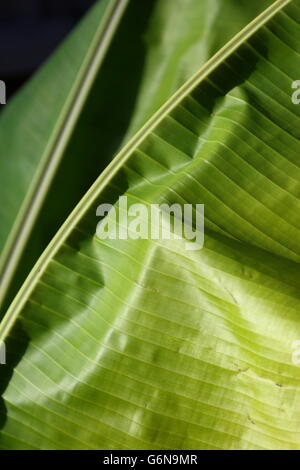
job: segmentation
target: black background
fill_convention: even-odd
[[[0,7],[0,79],[6,82],[8,98],[20,87],[51,53],[64,38],[96,0],[1,0]]]

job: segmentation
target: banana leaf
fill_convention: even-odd
[[[291,101],[293,83],[300,65],[300,0],[277,0],[234,36],[167,100],[125,144],[80,201],[48,245],[15,297],[0,325],[0,341],[6,341],[7,364],[0,367],[2,396],[0,420],[0,447],[4,449],[299,449],[300,395],[299,366],[292,361],[293,346],[300,337],[299,309],[300,209],[300,170],[299,166],[300,108]],[[202,250],[189,251],[185,249],[186,240],[120,239],[100,239],[96,236],[97,208],[101,203],[111,203],[119,211],[119,198],[126,195],[131,203],[205,204],[205,241]]]

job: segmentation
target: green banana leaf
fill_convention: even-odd
[[[0,155],[1,219],[0,240],[1,260],[0,267],[1,279],[0,298],[2,302],[10,283],[56,171],[62,160],[69,140],[72,135],[85,101],[119,19],[127,1],[104,0],[99,2],[64,45],[16,98],[1,117],[0,128]],[[75,171],[81,167],[76,160],[76,153],[72,150],[72,159],[74,168],[73,175],[75,179],[79,179]],[[64,207],[69,207],[68,196],[66,194]],[[82,186],[86,189],[83,181],[78,189],[80,195]],[[55,215],[60,220],[59,205]],[[39,241],[37,236],[32,246]]]
[[[98,2],[76,30],[24,89],[8,106],[0,121],[0,168],[1,206],[0,249],[2,253],[0,264],[0,316],[6,309],[34,263],[71,211],[112,158],[122,142],[127,140],[159,106],[217,50],[265,7],[270,4],[270,0],[253,0],[251,7],[243,2],[215,0],[213,6],[211,1],[187,0],[148,0],[143,3],[139,0],[103,0]],[[221,28],[219,19],[225,15],[229,20]],[[178,15],[179,8],[184,8],[184,15]]]
[[[201,67],[127,142],[81,200],[44,251],[16,296],[0,325],[0,341],[6,342],[7,364],[0,367],[2,398],[0,416],[0,448],[10,449],[300,449],[300,369],[292,360],[292,344],[300,339],[299,304],[300,223],[297,217],[300,207],[300,168],[299,164],[300,108],[291,102],[292,86],[300,66],[300,0],[277,0],[244,28]],[[205,204],[205,240],[203,250],[186,251],[184,238],[176,240],[101,240],[96,235],[96,208],[102,203],[113,203],[118,211],[118,197],[126,195],[131,203]]]

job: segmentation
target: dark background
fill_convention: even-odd
[[[75,25],[89,8],[97,1],[95,0],[1,0],[0,11],[0,80],[5,80],[8,98],[20,87],[49,55]]]

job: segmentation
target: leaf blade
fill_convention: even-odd
[[[198,253],[186,252],[182,241],[160,243],[149,241],[104,241],[93,238],[95,219],[93,210],[76,226],[67,242],[51,261],[22,311],[20,321],[24,332],[12,331],[13,351],[17,351],[27,334],[30,338],[25,355],[21,350],[18,363],[3,395],[8,415],[1,437],[2,446],[17,447],[22,428],[26,436],[25,447],[110,448],[180,449],[199,448],[298,448],[299,396],[298,371],[290,362],[288,342],[300,333],[297,310],[299,303],[299,263],[277,247],[254,230],[263,228],[272,235],[269,210],[276,220],[276,205],[270,196],[276,196],[276,204],[285,202],[287,187],[273,187],[282,169],[287,171],[296,154],[294,131],[285,118],[291,111],[297,119],[300,111],[291,107],[288,92],[278,96],[286,106],[279,116],[272,110],[270,90],[259,77],[281,78],[281,72],[274,73],[274,66],[281,67],[283,58],[289,72],[298,64],[299,28],[291,22],[291,6],[260,31],[203,82],[161,122],[125,163],[120,178],[115,178],[98,203],[125,193],[132,202],[142,201],[148,204],[157,200],[199,202],[200,198],[207,204],[208,225],[204,250]],[[236,199],[247,203],[249,195],[259,199],[261,212],[241,234],[245,211],[243,204],[236,205]],[[279,240],[290,248],[295,234],[285,237],[294,225],[286,212],[280,223]],[[295,33],[295,50],[286,55],[287,44],[278,48],[276,36],[291,41],[282,31],[291,28]],[[259,181],[254,170],[243,171],[250,158],[256,157],[263,173]],[[300,188],[289,180],[289,201],[294,210],[300,202],[292,194]],[[273,143],[264,128],[272,132],[279,123],[286,123]],[[250,60],[250,68],[236,68],[243,76],[238,78],[232,65],[239,65]],[[273,155],[277,149],[277,169],[271,173]],[[289,155],[285,159],[282,141],[288,145]],[[236,131],[245,125],[243,139]],[[253,245],[247,241],[247,229],[253,238]],[[264,56],[259,60],[253,52],[253,48]],[[267,50],[261,51],[261,44],[268,44]],[[228,116],[235,117],[228,127]],[[268,98],[260,101],[262,91]],[[268,188],[261,192],[262,181]],[[250,141],[249,133],[255,131]]]

